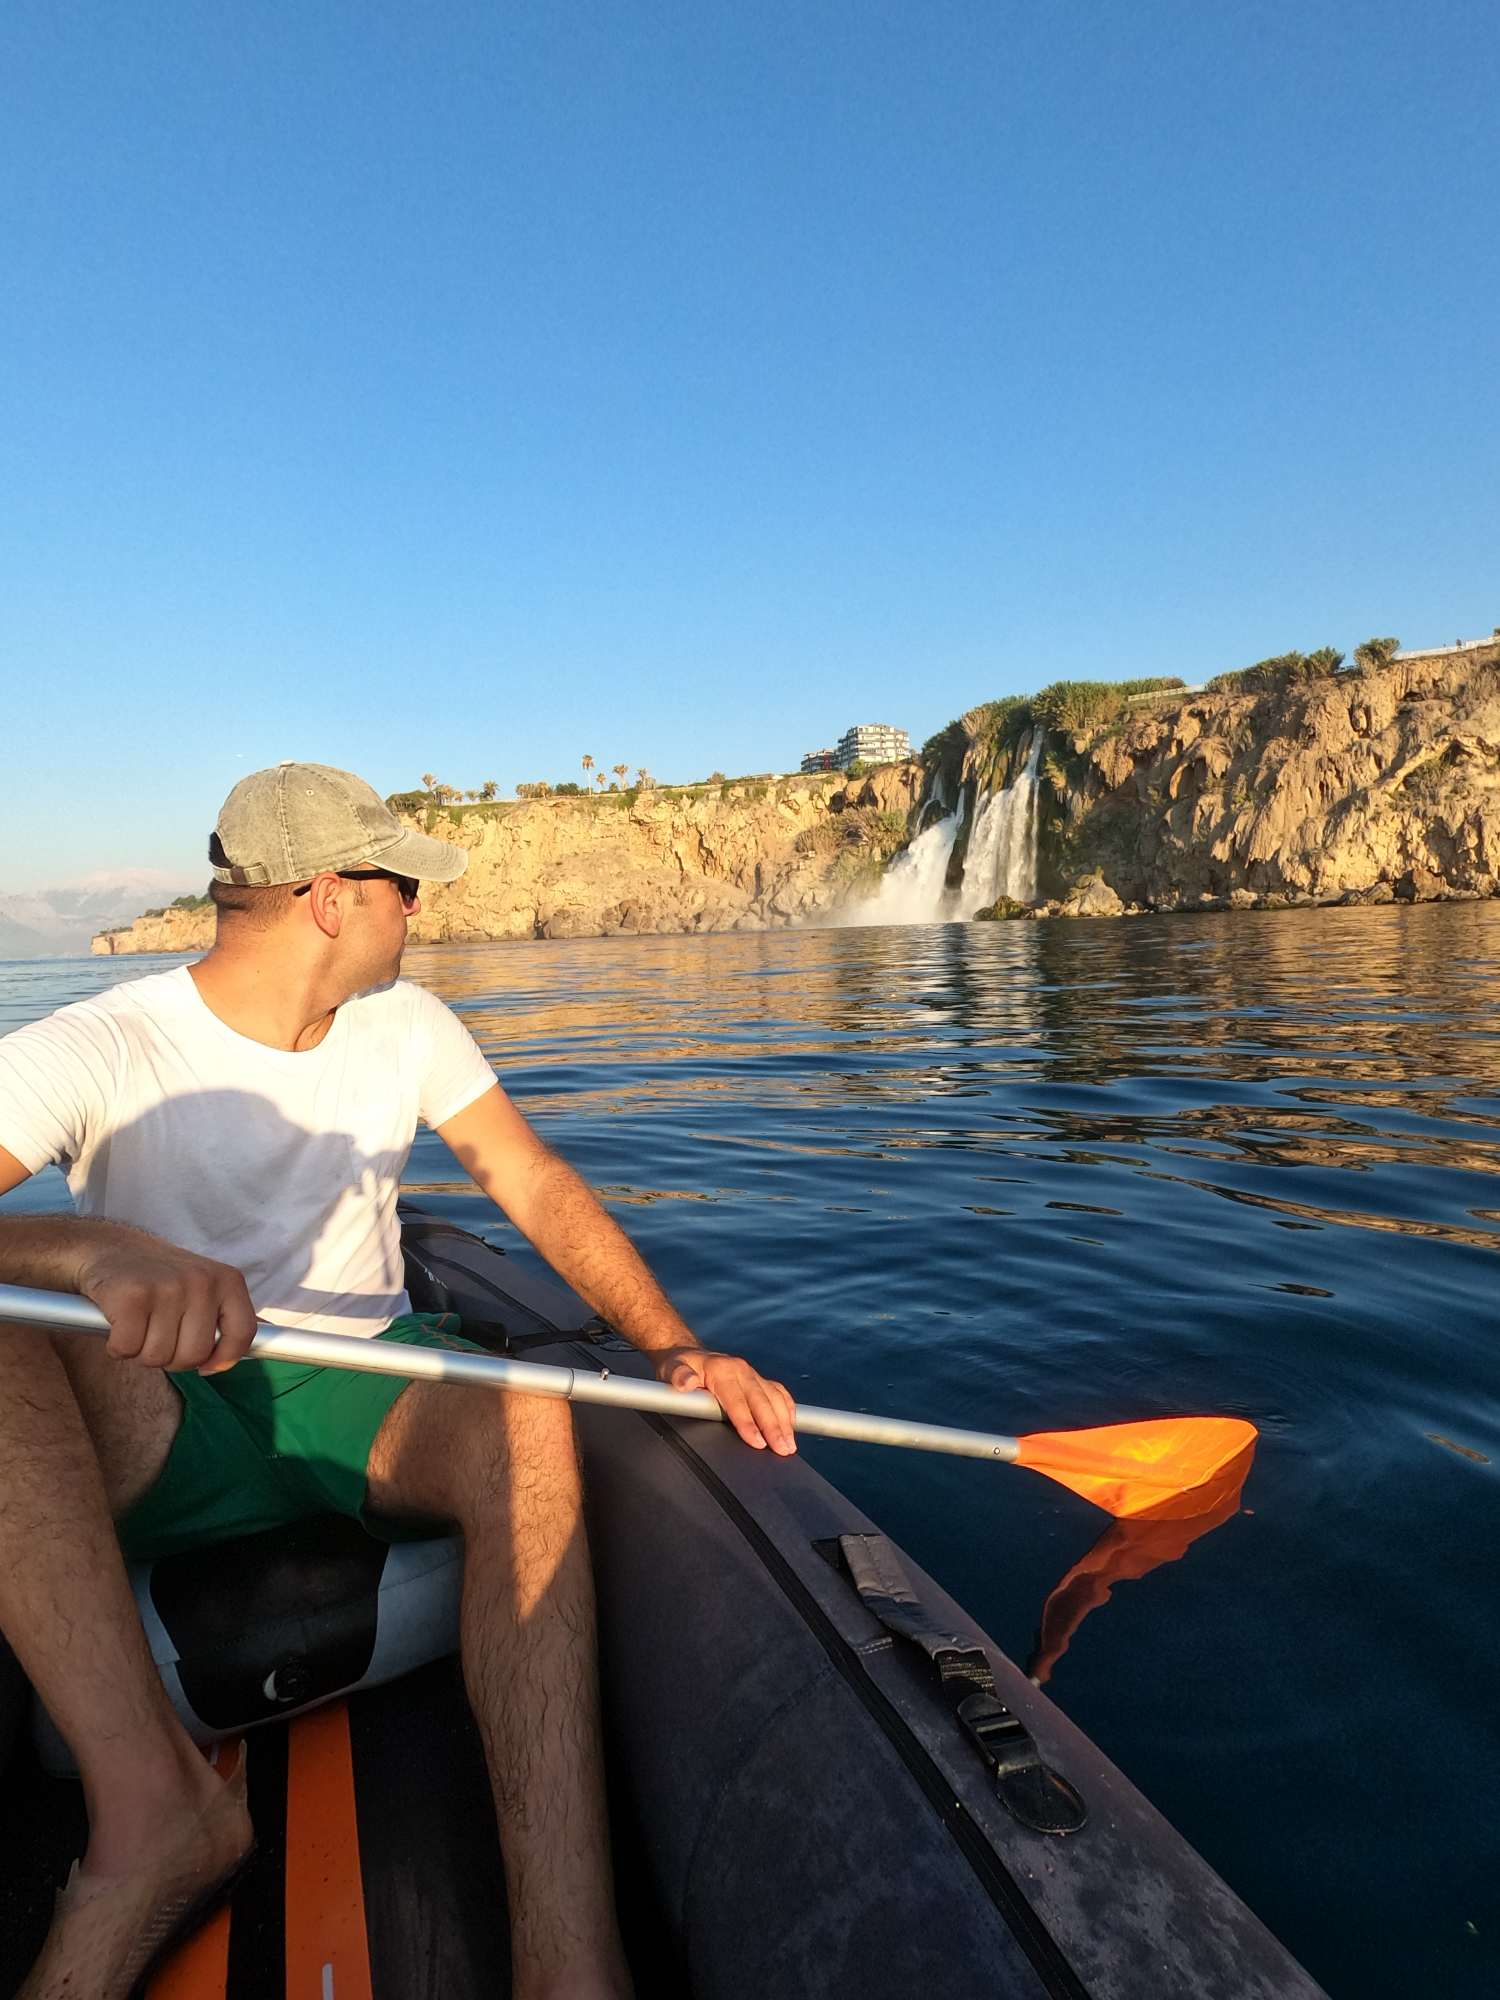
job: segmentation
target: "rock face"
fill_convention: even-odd
[[[213,943],[215,922],[213,909],[186,911],[168,909],[157,915],[137,917],[128,927],[97,932],[91,940],[90,951],[96,955],[147,953],[177,953],[206,950]]]
[[[1059,907],[1057,913],[1064,916],[1081,917],[1117,916],[1124,913],[1125,906],[1121,899],[1100,874],[1096,873],[1086,877],[1074,886]]]
[[[1161,698],[1094,736],[1049,735],[1040,762],[1042,915],[1103,916],[1143,909],[1236,908],[1490,896],[1500,890],[1500,642],[1254,693],[1212,692]],[[927,778],[919,761],[883,767],[859,784],[814,777],[433,812],[430,830],[470,850],[466,876],[428,893],[412,934],[422,942],[760,928],[825,917],[870,890],[894,852],[967,789],[970,811],[947,864],[950,889],[961,880],[976,795],[1015,781],[1028,737],[1000,751],[958,724],[954,743]],[[212,912],[170,912],[94,938],[95,952],[191,951],[212,942]]]
[[[1500,882],[1500,647],[1499,643],[1455,656],[1418,657],[1263,694],[1200,694],[1153,707],[1095,738],[1053,739],[1058,753],[1045,767],[1050,789],[1049,860],[1064,892],[1093,873],[1123,902],[1158,908],[1488,896]]]
[[[765,928],[826,915],[851,895],[867,892],[903,840],[922,789],[922,766],[914,762],[882,767],[860,782],[811,777],[435,811],[416,824],[469,850],[469,868],[456,882],[427,889],[410,934],[417,943]],[[206,949],[214,935],[213,911],[170,911],[94,937],[95,953],[180,952]]]

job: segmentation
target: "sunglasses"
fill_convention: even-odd
[[[387,880],[395,884],[405,909],[410,912],[418,901],[420,884],[417,878],[395,874],[379,869],[352,869],[333,872],[341,879],[358,881],[365,880]],[[293,889],[293,896],[308,894],[312,886],[310,882]]]

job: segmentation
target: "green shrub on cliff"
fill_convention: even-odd
[[[898,808],[875,808],[870,811],[868,829],[873,844],[883,852],[892,853],[903,844],[906,838],[908,816],[905,810]]]
[[[1367,671],[1378,670],[1390,665],[1400,648],[1400,639],[1393,637],[1375,637],[1354,648],[1354,659],[1356,666]]]
[[[1185,689],[1186,684],[1180,676],[1160,676],[1124,680],[1113,684],[1124,701],[1144,695]]]
[[[1030,705],[1036,721],[1043,727],[1073,734],[1084,734],[1103,727],[1115,719],[1123,705],[1122,685],[1098,681],[1079,681],[1065,680],[1052,683],[1033,696]]]
[[[962,715],[958,724],[968,745],[971,758],[970,768],[981,792],[994,790],[1007,781],[1006,773],[1017,746],[1032,729],[1035,721],[1030,697],[1010,696],[979,705]]]
[[[1323,646],[1307,654],[1294,650],[1278,656],[1271,656],[1243,669],[1226,672],[1213,677],[1205,683],[1205,691],[1235,693],[1281,692],[1295,686],[1330,677],[1342,667],[1344,655],[1332,646]]]
[[[1246,684],[1255,689],[1276,690],[1289,686],[1304,678],[1305,655],[1295,649],[1280,656],[1272,656],[1254,664],[1245,673]]]
[[[1456,762],[1449,751],[1435,753],[1409,768],[1393,790],[1406,795],[1410,799],[1430,803],[1435,802],[1442,794],[1446,781]]]
[[[968,740],[978,745],[992,745],[1013,742],[1032,727],[1031,698],[1024,695],[1012,695],[985,702],[965,712],[956,725]]]
[[[955,718],[927,739],[922,745],[919,753],[920,761],[930,769],[939,765],[949,756],[959,757],[966,747],[967,739],[961,722]]]
[[[793,850],[801,856],[816,855],[830,859],[840,848],[846,835],[839,818],[826,818],[816,821],[799,831],[793,842]]]

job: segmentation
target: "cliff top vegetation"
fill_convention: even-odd
[[[1166,694],[1190,691],[1181,677],[1165,676],[1117,680],[1059,680],[1031,694],[1007,696],[977,705],[928,738],[918,754],[930,770],[972,748],[980,758],[1005,756],[1035,727],[1077,736],[1093,735],[1119,724],[1132,706]],[[1340,650],[1326,644],[1309,652],[1289,651],[1203,681],[1200,692],[1233,694],[1277,691],[1343,674],[1354,675],[1382,670],[1393,662],[1400,650],[1401,640],[1391,636],[1370,638],[1355,648],[1351,664]]]
[[[592,810],[632,808],[643,794],[672,798],[739,798],[755,802],[771,795],[785,796],[794,791],[834,789],[876,767],[864,766],[856,770],[790,774],[762,773],[728,777],[716,771],[704,780],[677,785],[661,785],[642,767],[634,784],[609,783],[604,788],[592,791],[573,780],[524,782],[516,786],[515,797],[508,799],[490,798],[437,783],[421,790],[392,793],[385,801],[392,811],[423,819],[428,831],[432,831],[441,816],[454,826],[473,815],[501,817],[537,803],[567,804]]]

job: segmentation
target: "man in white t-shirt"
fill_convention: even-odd
[[[108,1347],[0,1327],[0,1626],[77,1757],[90,1821],[88,1848],[23,1992],[24,2000],[123,2000],[174,1924],[233,1874],[251,1841],[242,1788],[218,1780],[180,1727],[148,1654],[120,1555],[159,1555],[329,1510],[360,1516],[378,1534],[419,1518],[457,1521],[466,1536],[463,1663],[490,1765],[510,1893],[517,2000],[629,1993],[614,1917],[604,1813],[590,1575],[567,1406],[527,1396],[480,1397],[382,1376],[242,1360],[258,1322],[433,1343],[444,1336],[409,1308],[395,1210],[401,1174],[419,1120],[436,1129],[476,1181],[586,1301],[644,1350],[674,1387],[711,1389],[747,1443],[793,1451],[792,1399],[739,1358],[701,1349],[621,1230],[511,1104],[466,1029],[443,1004],[397,975],[420,880],[452,880],[467,863],[463,850],[402,827],[367,784],[330,766],[287,764],[247,777],[228,796],[210,847],[218,941],[197,964],[125,983],[0,1040],[0,1194],[49,1163],[67,1169],[75,1216],[0,1219],[0,1281],[84,1293],[111,1321]]]

